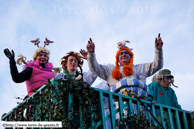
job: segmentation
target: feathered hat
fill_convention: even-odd
[[[116,54],[116,58],[115,67],[113,71],[112,72],[112,77],[118,80],[120,79],[122,74],[121,73],[119,69],[119,55],[122,50],[125,50],[130,54],[131,58],[129,64],[130,65],[124,65],[123,70],[124,75],[128,76],[133,75],[133,66],[132,68],[133,64],[133,56],[132,49],[128,48],[126,45],[126,43],[130,43],[129,41],[125,40],[121,42],[118,42],[117,44],[117,48],[119,49]]]

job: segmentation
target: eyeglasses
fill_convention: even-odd
[[[164,77],[164,81],[166,81],[169,82],[167,81],[173,82],[175,80],[171,77]]]

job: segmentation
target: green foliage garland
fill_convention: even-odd
[[[85,128],[86,129],[90,128],[92,129],[96,128],[96,124],[98,119],[97,104],[98,99],[97,96],[98,96],[94,89],[90,87],[87,83],[83,82],[82,80],[76,81],[72,79],[67,80],[55,79],[55,80],[53,85],[49,79],[48,82],[47,81],[45,88],[38,92],[33,97],[29,99],[24,103],[20,103],[17,108],[13,109],[14,111],[8,117],[7,121],[62,121],[62,126],[65,128],[76,129],[79,127]],[[69,103],[69,107],[68,109],[68,105]]]

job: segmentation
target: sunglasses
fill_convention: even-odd
[[[170,82],[173,82],[174,79],[171,77],[164,77],[164,81],[167,81],[167,83],[170,79]]]

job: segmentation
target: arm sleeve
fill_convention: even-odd
[[[97,59],[96,61],[95,53],[88,53],[87,58],[88,65],[91,72],[92,72],[101,78],[107,81],[107,80],[111,73],[114,68],[114,65],[104,65],[98,64]]]
[[[28,67],[26,69],[19,73],[17,67],[16,68],[16,64],[15,60],[10,60],[10,70],[12,78],[12,80],[16,83],[20,83],[25,81],[29,79],[31,76],[33,69],[34,68]]]
[[[141,76],[141,75],[145,77],[145,78],[150,76],[157,72],[159,70],[163,67],[163,53],[162,48],[155,48],[155,57],[153,62],[151,63],[139,64],[135,66],[137,70],[137,74]]]
[[[148,95],[147,100],[149,101],[153,101],[154,90],[152,85],[150,83],[148,86]]]
[[[176,95],[174,91],[174,103],[175,107],[181,109],[181,105],[178,104],[177,96]]]
[[[83,75],[83,81],[87,83],[91,86],[96,79],[97,77],[98,76],[89,70],[88,72],[84,72]]]

